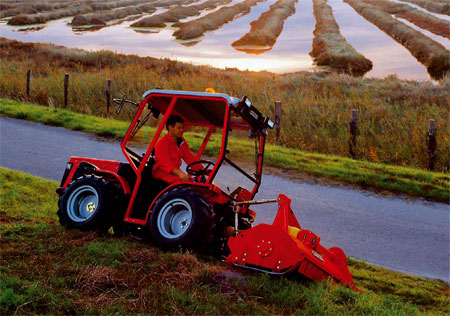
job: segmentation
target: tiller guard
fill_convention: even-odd
[[[242,232],[235,237],[229,237],[228,245],[231,252],[227,259],[229,263],[241,267],[278,275],[295,272],[295,271],[313,280],[326,280],[331,278],[336,281],[341,282],[353,289],[359,291],[349,271],[346,261],[346,256],[342,249],[335,247],[328,249],[320,245],[320,237],[310,231],[302,229],[290,207],[291,201],[287,196],[280,194],[277,199],[279,209],[272,225],[263,223]]]

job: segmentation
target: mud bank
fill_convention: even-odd
[[[232,46],[238,50],[245,51],[251,53],[261,53],[267,50],[267,48],[261,49],[249,49],[248,46],[255,46],[270,47],[274,45],[278,37],[281,33],[283,29],[284,21],[290,16],[295,13],[295,5],[299,0],[278,0],[275,4],[271,5],[269,10],[265,12],[256,20],[250,23],[251,29],[248,33],[236,41],[232,43]]]
[[[313,9],[316,22],[316,26],[314,31],[313,48],[310,54],[314,57],[316,63],[320,66],[328,66],[336,70],[348,72],[355,75],[362,75],[373,68],[372,62],[354,49],[345,39],[341,34],[337,23],[334,18],[331,7],[328,5],[326,0],[313,0]]]
[[[214,30],[219,28],[225,24],[231,21],[238,16],[244,15],[250,12],[251,7],[259,3],[267,0],[248,0],[229,7],[224,7],[203,17],[184,23],[176,23],[175,26],[179,26],[181,28],[173,34],[177,39],[186,40],[199,37],[208,31]]]
[[[193,16],[196,16],[200,14],[202,10],[208,10],[216,8],[219,5],[226,4],[231,2],[231,0],[210,0],[201,4],[188,6],[179,6],[171,8],[167,11],[163,13],[140,20],[138,22],[131,24],[131,27],[165,27],[167,22],[177,22],[181,19]]]
[[[426,66],[429,74],[435,79],[441,79],[450,69],[450,52],[442,45],[432,40],[426,36],[394,18],[388,13],[378,7],[362,1],[352,0],[343,0],[350,5],[362,16],[374,24],[388,35],[408,49],[417,60]]]

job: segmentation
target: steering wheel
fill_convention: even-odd
[[[206,160],[201,160],[188,164],[186,167],[186,172],[190,175],[197,177],[198,176],[203,176],[208,174],[209,168],[210,166],[214,166],[215,164],[214,162]],[[199,170],[192,169],[193,165],[194,166],[198,164],[205,164],[206,166]]]

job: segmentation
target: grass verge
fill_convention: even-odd
[[[334,69],[350,73],[354,75],[362,75],[373,68],[372,62],[354,49],[345,39],[341,34],[337,23],[334,18],[331,7],[327,4],[327,0],[313,0],[313,11],[316,22],[314,33],[313,48],[310,54],[314,59],[317,65],[322,66],[328,66]]]
[[[176,23],[173,25],[181,28],[172,34],[179,40],[186,40],[199,37],[208,31],[211,31],[219,28],[223,25],[233,20],[235,17],[244,15],[250,12],[250,8],[258,3],[267,0],[247,0],[228,7],[223,7],[216,11],[194,20],[183,23]]]
[[[266,145],[265,165],[319,177],[325,177],[366,188],[396,192],[443,202],[450,203],[450,175],[441,173],[425,171],[416,169],[354,160],[335,156],[308,153],[271,144]],[[96,134],[102,136],[122,138],[130,124],[127,122],[76,113],[65,110],[49,108],[6,99],[0,99],[0,114],[11,117],[43,123]],[[231,157],[237,159],[245,159],[242,157],[253,157],[254,145],[250,140],[239,138],[230,138],[228,147]],[[213,156],[219,151],[221,143],[219,135],[213,135],[204,154]],[[198,150],[204,137],[194,132],[187,132],[185,136],[193,150]],[[154,128],[148,127],[144,131],[144,135],[154,135]]]
[[[164,252],[148,243],[140,242],[128,237],[119,238],[96,233],[65,229],[58,224],[55,212],[57,201],[55,190],[57,183],[0,167],[0,238],[2,245],[0,249],[0,314],[5,315],[19,314],[36,315],[44,314],[107,315],[153,314],[216,315],[244,314],[349,315],[446,315],[449,310],[449,286],[441,281],[410,276],[394,272],[359,261],[349,259],[349,267],[358,287],[362,289],[364,293],[357,293],[349,289],[329,283],[313,282],[286,277],[270,277],[264,274],[234,269],[219,261],[207,256],[190,253]]]
[[[232,45],[235,49],[242,50],[247,52],[256,53],[267,50],[267,46],[273,46],[283,29],[284,21],[290,16],[295,13],[295,5],[299,0],[278,0],[277,2],[270,6],[270,9],[262,14],[258,19],[250,23],[251,27],[250,31],[239,39],[233,42]],[[266,48],[262,51],[257,49],[249,49],[248,46],[262,46]]]
[[[446,75],[450,70],[450,52],[442,45],[394,18],[388,13],[376,6],[370,4],[369,2],[353,0],[343,0],[354,8],[357,12],[406,48],[408,49],[415,58],[427,67],[427,71],[433,78],[438,79]]]

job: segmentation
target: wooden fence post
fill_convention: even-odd
[[[64,77],[64,106],[67,107],[68,105],[68,95],[69,79],[69,74],[65,74]]]
[[[109,79],[107,79],[106,94],[106,100],[107,114],[109,117],[109,111],[111,104],[111,80]]]
[[[436,134],[436,123],[434,119],[429,119],[428,140],[428,169],[433,172],[434,168],[435,161],[437,149]]]
[[[349,123],[349,127],[350,135],[348,143],[349,143],[349,152],[351,156],[355,159],[356,157],[356,145],[357,133],[358,127],[357,129],[358,121],[358,114],[359,114],[358,110],[354,109],[352,109],[351,114],[351,118]]]
[[[275,133],[276,141],[280,140],[279,139],[281,127],[281,116],[282,114],[281,101],[275,101]]]
[[[28,98],[30,94],[31,84],[31,80],[32,72],[33,71],[29,70],[27,72],[27,78],[26,93],[26,97]]]

